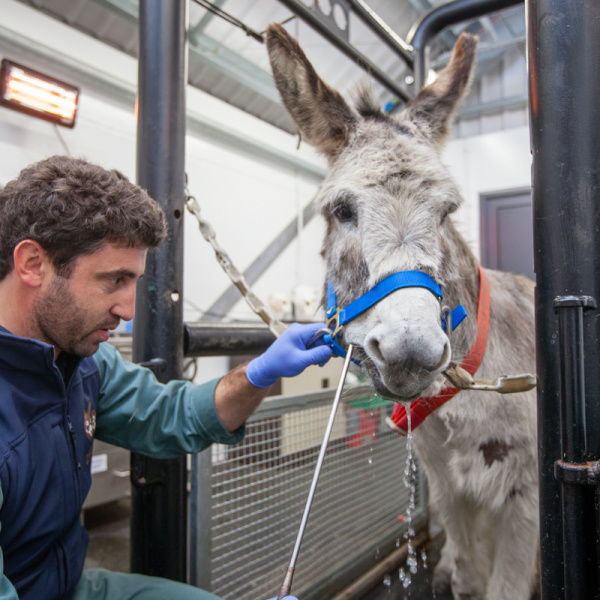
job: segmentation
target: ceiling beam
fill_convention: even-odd
[[[196,26],[190,33],[190,43],[189,50],[191,59],[200,61],[225,76],[271,102],[281,105],[280,96],[274,84],[271,73],[264,70],[205,34]],[[137,25],[139,12],[137,3],[130,0],[93,0],[93,2]],[[193,64],[190,60],[190,70],[193,71]]]

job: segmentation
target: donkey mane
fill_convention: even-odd
[[[361,86],[357,91],[354,102],[354,106],[360,117],[366,120],[370,120],[388,124],[396,131],[401,134],[408,135],[414,135],[416,132],[416,128],[410,126],[407,122],[399,120],[388,114],[383,111],[374,98],[369,88],[365,86]]]
[[[361,117],[368,119],[373,119],[379,121],[383,121],[387,122],[392,121],[390,117],[382,111],[375,101],[370,90],[365,85],[364,87],[359,88],[355,102],[355,107]]]

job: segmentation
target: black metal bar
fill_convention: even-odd
[[[325,23],[316,17],[312,10],[299,0],[280,0],[280,2],[301,18],[334,46],[351,59],[385,87],[405,102],[407,102],[411,99],[411,95],[388,76],[367,58],[352,46],[337,36],[327,27]]]
[[[597,308],[595,299],[585,296],[567,296],[555,298],[554,307],[558,315],[559,373],[559,387],[561,399],[561,459],[555,462],[555,475],[562,481],[562,500],[564,556],[572,558],[564,563],[565,591],[565,598],[590,598],[588,578],[581,569],[583,568],[595,570],[589,554],[583,552],[586,545],[586,532],[590,529],[586,517],[586,498],[589,498],[589,491],[584,488],[587,482],[569,481],[562,475],[566,472],[573,472],[577,466],[586,468],[587,452],[586,425],[584,349],[583,336],[583,309]],[[582,568],[572,569],[571,560]]]
[[[579,510],[584,523],[584,540],[579,545],[563,536],[561,482],[555,478],[555,462],[560,459],[561,437],[560,418],[562,401],[559,383],[559,367],[558,318],[554,311],[554,301],[558,296],[585,295],[600,298],[600,211],[599,202],[600,180],[600,146],[596,139],[600,126],[600,80],[597,76],[600,66],[600,2],[565,2],[561,0],[527,0],[528,52],[531,138],[533,159],[534,263],[536,275],[536,332],[538,391],[538,438],[540,483],[541,593],[543,600],[583,598],[595,599],[599,597],[597,530],[598,514],[593,485],[582,491],[583,506],[579,507],[566,503],[567,519],[564,527],[580,527],[572,523],[570,512]],[[583,317],[584,380],[583,384],[586,419],[585,462],[600,458],[600,321],[596,310],[588,310]],[[580,585],[584,595],[568,596],[565,591],[565,571],[586,579]],[[577,545],[568,556],[563,549]]]
[[[166,366],[158,378],[163,382],[183,377],[183,311],[182,307],[183,279],[183,249],[185,101],[186,64],[185,49],[186,0],[144,0],[140,5],[139,27],[140,33],[138,104],[137,180],[161,205],[166,213],[169,229],[168,237],[159,249],[148,256],[146,271],[138,289],[133,337],[133,358],[137,363],[163,358]],[[187,480],[186,459],[158,460],[132,454],[131,571],[185,581],[187,574]]]
[[[251,324],[237,324],[233,325],[213,323],[185,323],[184,328],[184,352],[186,357],[244,355],[259,354],[265,351],[275,340],[274,334],[266,326]]]
[[[408,35],[406,41],[414,48],[414,84],[416,94],[425,84],[428,67],[428,52],[429,44],[434,37],[446,27],[523,3],[524,0],[456,0],[434,8],[424,14],[415,22]]]

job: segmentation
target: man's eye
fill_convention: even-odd
[[[333,212],[334,216],[341,222],[350,221],[353,217],[353,213],[351,209],[347,204],[341,204],[335,208]]]

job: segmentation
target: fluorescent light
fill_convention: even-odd
[[[70,128],[74,127],[79,93],[79,89],[73,86],[8,60],[3,58],[1,65],[0,74],[0,105],[20,111]]]

